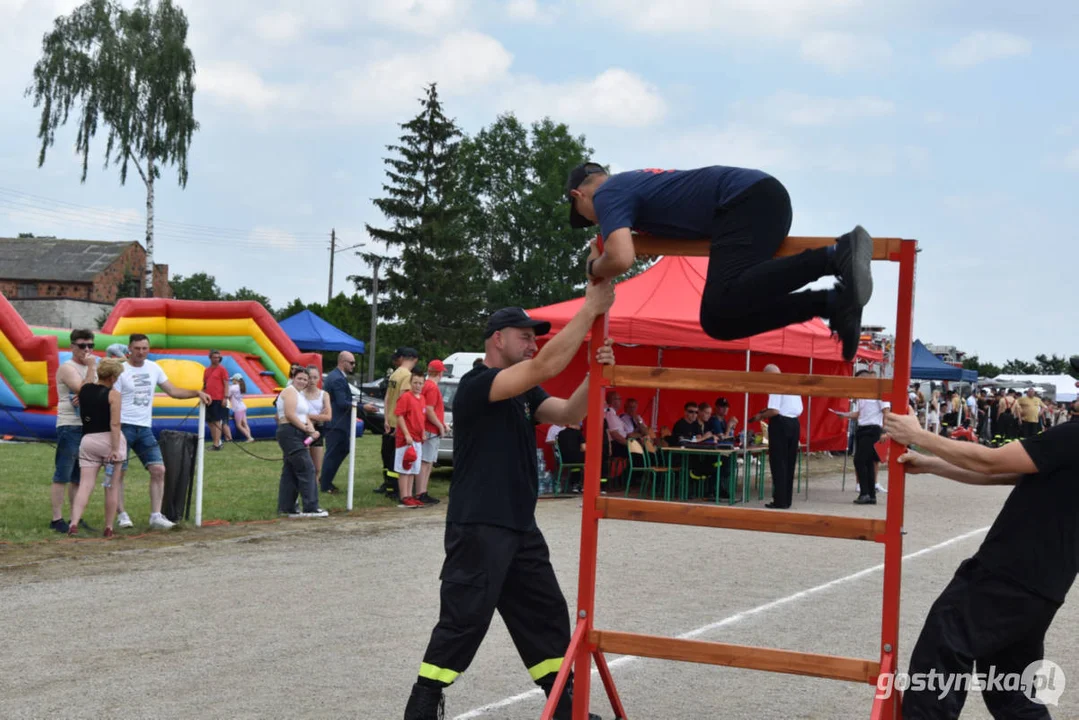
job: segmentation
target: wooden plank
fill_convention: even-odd
[[[604,376],[613,386],[689,390],[697,390],[765,394],[787,394],[804,396],[875,399],[885,398],[892,392],[893,384],[891,378],[860,377],[733,371],[700,369],[610,365],[604,367]]]
[[[879,663],[871,660],[693,640],[687,640],[604,630],[592,630],[589,638],[602,652],[635,656],[742,668],[871,684],[875,684],[880,671]]]
[[[605,519],[661,523],[846,539],[874,541],[883,536],[886,529],[886,520],[854,517],[801,513],[779,510],[757,509],[712,505],[646,500],[601,496],[596,499],[596,510]]]
[[[710,256],[710,239],[684,239],[660,237],[643,234],[634,234],[635,250],[638,255],[690,256]],[[774,257],[783,257],[797,254],[806,250],[833,245],[836,239],[831,237],[815,237],[793,236],[787,238]],[[873,259],[883,261],[898,261],[898,255],[903,239],[899,238],[874,238],[874,248]]]

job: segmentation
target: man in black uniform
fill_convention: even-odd
[[[700,325],[709,336],[722,340],[738,339],[819,317],[828,318],[833,332],[841,339],[843,356],[848,362],[855,358],[860,337],[862,309],[872,295],[872,239],[860,225],[838,239],[836,244],[782,258],[773,257],[789,233],[792,219],[791,199],[781,182],[758,169],[714,166],[690,170],[643,169],[611,175],[600,165],[588,161],[572,169],[567,182],[571,226],[579,229],[598,224],[606,242],[602,255],[594,248],[586,269],[590,277],[614,278],[629,270],[636,256],[631,231],[688,239],[711,238],[710,258],[700,310]],[[836,276],[840,283],[831,290],[794,291],[823,276]]]
[[[588,285],[583,306],[576,316],[537,353],[536,337],[550,332],[550,323],[531,319],[521,308],[505,308],[491,315],[486,326],[484,363],[462,377],[453,402],[454,436],[454,466],[444,543],[446,556],[441,575],[441,610],[405,710],[405,720],[435,720],[443,716],[443,689],[453,683],[469,666],[497,609],[532,679],[549,695],[570,640],[569,610],[552,568],[546,543],[535,521],[538,481],[535,424],[554,423],[565,426],[582,421],[587,409],[587,378],[568,399],[551,398],[539,385],[561,373],[574,357],[595,319],[605,313],[615,298],[610,282]],[[567,685],[554,718],[570,720],[573,690]],[[598,350],[597,359],[603,364],[614,364],[610,343]]]
[[[1042,434],[996,448],[947,439],[923,430],[913,416],[890,414],[884,418],[885,431],[901,444],[914,444],[934,454],[933,458],[909,451],[899,459],[911,473],[930,473],[972,485],[1016,485],[976,554],[961,564],[951,582],[932,606],[911,656],[909,673],[970,674],[976,662],[980,673],[994,672],[997,677],[1010,673],[1022,676],[1030,664],[1043,659],[1045,633],[1074,581],[1079,565],[1079,534],[1075,525],[1079,510],[1079,424],[1068,423],[1051,428]],[[987,684],[982,695],[988,709],[996,719],[1050,718],[1043,701],[1039,702],[1033,684],[1019,688]],[[965,687],[940,696],[945,687],[927,687],[922,691],[908,690],[903,697],[903,719],[958,718],[966,697]]]

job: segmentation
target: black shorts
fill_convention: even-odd
[[[206,419],[207,423],[224,422],[228,420],[228,412],[222,400],[212,400],[206,411]]]
[[[311,443],[310,447],[324,447],[325,441],[325,431],[323,423],[313,423],[315,430],[319,433],[319,437]]]

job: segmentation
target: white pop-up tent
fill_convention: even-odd
[[[1037,386],[1044,385],[1052,386],[1055,390],[1054,401],[1059,402],[1071,402],[1076,400],[1077,394],[1076,379],[1067,375],[998,375],[994,380],[997,384],[1004,385],[1014,382],[1024,386],[1028,384]]]

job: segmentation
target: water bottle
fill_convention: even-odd
[[[309,435],[305,438],[304,443],[305,446],[309,446],[313,443],[314,439],[313,437]]]
[[[104,472],[105,478],[103,484],[103,488],[107,488],[111,487],[111,483],[114,473],[115,469],[115,465],[111,462],[106,462]]]
[[[546,468],[543,450],[537,449],[538,492],[541,494],[546,494],[553,491],[552,474]]]

